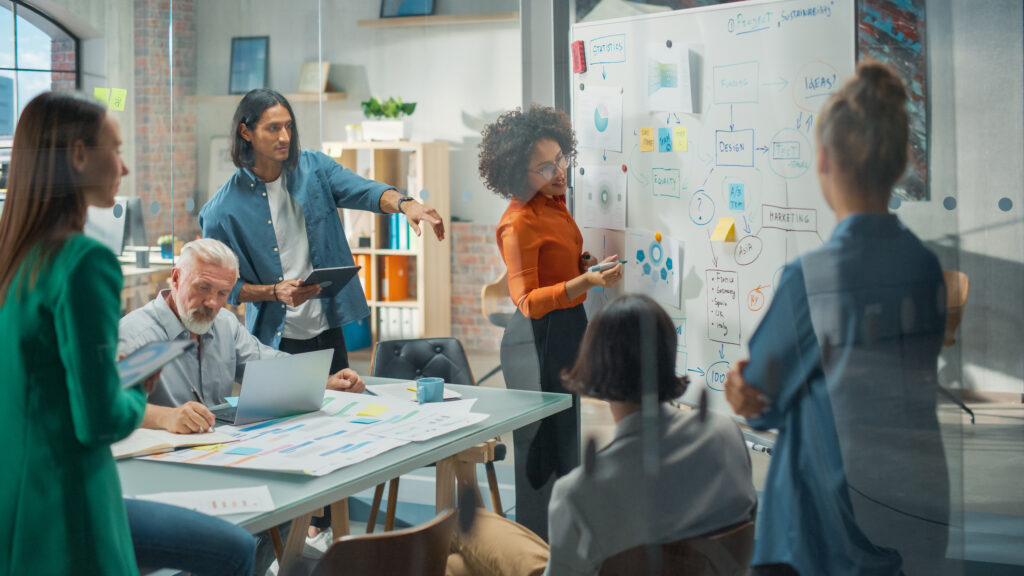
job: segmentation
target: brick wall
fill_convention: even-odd
[[[199,234],[196,201],[196,162],[197,150],[195,129],[196,115],[192,97],[196,91],[196,33],[193,8],[194,0],[175,0],[173,12],[174,51],[173,56],[173,99],[171,86],[168,35],[171,13],[169,0],[135,0],[134,29],[135,61],[134,99],[136,132],[136,151],[134,173],[137,195],[142,198],[149,241],[154,245],[159,236],[172,233],[182,240],[192,239]],[[157,213],[153,213],[154,201],[159,205]]]
[[[74,71],[76,63],[75,43],[73,39],[68,38],[51,41],[51,89],[55,91],[72,91],[77,88]]]
[[[504,264],[499,254],[495,240],[495,226],[454,221],[451,226],[452,260],[451,269],[452,293],[452,335],[460,340],[466,349],[498,351],[503,330],[490,324],[482,315],[480,296],[482,287],[492,282],[504,272]]]

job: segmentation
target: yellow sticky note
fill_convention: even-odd
[[[371,404],[366,406],[363,410],[358,413],[357,416],[364,417],[369,417],[376,418],[378,417],[389,409],[389,407],[382,405]]]
[[[730,242],[735,241],[735,223],[734,218],[730,217],[721,217],[711,237],[711,240],[717,242]]]
[[[684,152],[688,150],[688,136],[687,127],[683,126],[675,126],[673,129],[673,150],[679,152]]]
[[[650,152],[654,150],[655,144],[654,131],[653,127],[644,127],[640,129],[640,148],[641,152]]]
[[[125,89],[114,88],[110,90],[110,98],[109,109],[116,111],[124,111],[127,97],[127,90]]]
[[[108,88],[94,88],[94,97],[102,102],[104,106],[108,105],[110,97],[110,92]]]
[[[226,444],[210,444],[212,445],[199,446],[193,447],[194,450],[205,451],[216,451],[226,447]]]

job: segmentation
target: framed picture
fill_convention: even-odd
[[[307,62],[302,65],[299,76],[297,92],[302,93],[322,93],[326,91],[328,77],[330,66],[330,62]]]
[[[381,0],[381,18],[432,15],[434,10],[434,0]]]
[[[231,65],[229,79],[229,94],[243,94],[253,89],[266,87],[269,47],[269,35],[259,37],[232,37],[231,58]]]

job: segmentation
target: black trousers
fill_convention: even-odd
[[[330,375],[349,367],[348,358],[343,332],[341,327],[329,329],[310,339],[302,340],[281,338],[279,349],[290,354],[296,354],[328,349],[334,350],[330,371]],[[316,527],[322,529],[330,528],[331,522],[330,508],[325,506],[323,516],[313,516],[311,524]]]
[[[296,354],[328,349],[333,349],[334,353],[330,370],[330,375],[349,367],[348,358],[342,327],[328,329],[311,339],[301,340],[286,338],[281,338],[279,349],[290,354]]]
[[[547,541],[548,505],[554,481],[580,464],[580,399],[574,395],[572,408],[515,431],[513,437],[515,457],[516,489],[516,520]],[[570,309],[556,310],[539,319],[529,319],[517,311],[506,328],[501,345],[501,361],[508,389],[566,393],[561,381],[561,372],[571,368],[575,362],[587,323],[585,310],[581,305]]]

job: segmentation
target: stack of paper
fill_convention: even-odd
[[[172,451],[178,448],[204,446],[233,442],[237,439],[229,435],[214,431],[200,434],[176,434],[162,430],[144,429],[140,428],[124,439],[110,446],[115,459],[119,459],[168,452]]]

